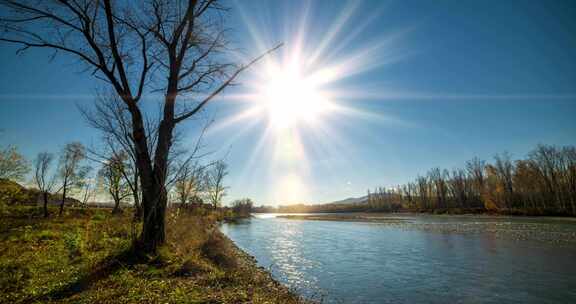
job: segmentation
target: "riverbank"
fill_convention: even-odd
[[[420,216],[427,216],[446,219],[462,217],[462,218],[493,219],[515,218],[528,220],[532,219],[536,220],[540,219],[551,220],[556,220],[576,223],[576,217],[550,216],[537,216],[511,215],[487,213],[441,213],[403,212],[392,213],[364,212],[352,212],[348,213],[328,213],[306,214],[299,214],[295,215],[289,214],[282,214],[275,217],[281,218],[297,220],[341,221],[352,222],[371,222],[394,223],[404,223]]]
[[[167,244],[159,250],[158,256],[148,257],[138,257],[131,249],[132,240],[140,226],[132,224],[130,211],[113,217],[108,210],[67,208],[65,216],[43,219],[41,209],[34,207],[7,207],[2,210],[0,219],[0,303],[209,303],[304,303],[301,299],[275,280],[265,271],[257,266],[253,258],[239,249],[218,230],[214,218],[194,216],[178,212],[170,212],[167,216]]]
[[[357,214],[352,213],[348,214],[332,214],[310,215],[281,215],[276,217],[281,218],[296,220],[308,220],[331,221],[336,221],[359,222],[381,222],[392,223],[394,222],[399,223],[405,220],[404,218],[391,217],[387,215],[377,216],[372,215],[364,213],[359,213]]]
[[[472,215],[495,216],[510,216],[533,217],[550,217],[575,218],[575,216],[554,210],[546,209],[496,209],[474,208],[446,208],[424,209],[409,209],[403,208],[394,210],[380,209],[371,209],[365,204],[356,204],[349,206],[345,204],[339,205],[327,204],[329,205],[301,205],[280,207],[275,209],[265,208],[255,208],[255,213],[275,213],[291,215],[305,214],[309,213],[314,214],[377,214],[375,215],[384,214],[394,215],[401,214],[447,215]]]

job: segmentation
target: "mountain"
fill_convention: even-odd
[[[359,203],[363,202],[367,200],[367,196],[364,196],[360,197],[356,197],[358,198],[352,197],[341,200],[328,203],[329,204],[348,204]]]

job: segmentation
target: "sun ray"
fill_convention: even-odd
[[[248,108],[216,125],[215,129],[219,132],[245,124],[241,129],[234,132],[245,134],[248,125],[256,132],[258,137],[241,174],[246,177],[254,166],[266,167],[270,187],[269,197],[277,203],[298,203],[306,199],[310,191],[308,186],[312,180],[314,165],[331,166],[329,164],[317,162],[324,156],[349,162],[352,156],[347,153],[349,144],[339,131],[342,124],[337,121],[362,119],[402,125],[402,121],[391,116],[371,115],[354,106],[351,101],[367,96],[386,94],[375,90],[366,93],[365,88],[352,88],[344,81],[359,74],[394,62],[402,58],[402,54],[394,45],[405,33],[401,31],[361,45],[350,45],[377,16],[382,6],[366,19],[356,23],[361,25],[352,30],[348,27],[353,21],[361,5],[359,1],[351,1],[342,6],[340,14],[325,26],[316,25],[319,20],[310,21],[312,7],[310,1],[295,15],[289,9],[284,16],[289,18],[285,24],[283,36],[284,47],[266,58],[251,70],[243,90],[225,97],[225,101],[247,104]],[[266,18],[251,18],[251,10],[241,8],[241,16],[258,52],[264,50],[268,42],[274,40],[271,31],[272,14]],[[328,28],[328,32],[314,32],[313,28]],[[264,129],[258,129],[253,126],[263,125]],[[345,47],[347,54],[340,54]]]

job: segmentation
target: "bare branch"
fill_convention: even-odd
[[[209,95],[192,110],[191,111],[180,116],[174,119],[175,123],[178,123],[192,116],[202,109],[206,104],[216,96],[229,85],[234,81],[239,74],[266,56],[281,47],[284,44],[282,43],[269,50],[263,54],[257,57],[247,64],[240,67],[225,81],[215,90]]]

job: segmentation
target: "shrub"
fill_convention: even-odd
[[[79,256],[82,254],[82,238],[81,234],[76,231],[72,232],[69,232],[65,233],[63,238],[64,240],[64,244],[66,248],[69,252],[70,257],[74,257]]]
[[[29,269],[22,265],[23,266],[12,264],[0,264],[0,292],[4,293],[5,292],[17,291],[18,290],[25,286],[25,282],[31,278]]]
[[[44,230],[38,233],[38,239],[39,241],[52,240],[58,239],[58,235],[56,232],[49,230]]]
[[[176,276],[191,277],[197,276],[206,273],[210,272],[212,269],[207,265],[201,262],[201,260],[195,258],[191,258],[184,261],[180,268],[174,273]]]
[[[212,232],[209,236],[205,243],[201,246],[201,251],[204,256],[219,266],[226,269],[235,269],[237,266],[237,262],[233,255],[231,246],[224,238],[221,233],[216,232]]]
[[[99,221],[105,220],[106,219],[106,215],[101,212],[95,212],[93,216],[92,215],[92,220]]]

